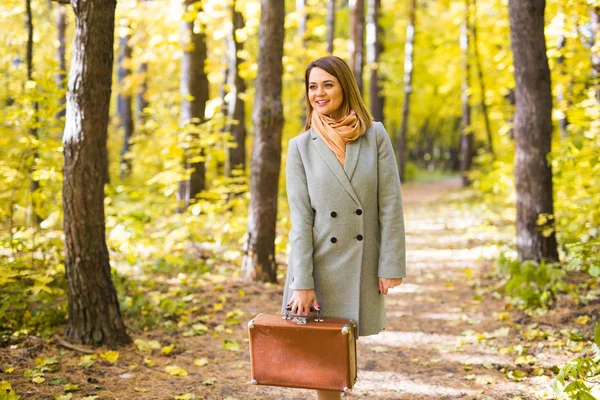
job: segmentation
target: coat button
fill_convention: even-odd
[[[332,212],[331,213],[331,217],[335,218],[337,215],[338,214],[334,211]]]
[[[357,209],[356,212],[357,215],[361,215],[362,214],[362,210],[361,209]]]
[[[363,240],[363,236],[359,234],[357,237],[356,237],[358,241],[362,241]]]
[[[331,240],[332,243],[336,243],[337,242],[337,238],[336,237],[332,237]]]

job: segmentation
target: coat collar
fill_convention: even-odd
[[[359,157],[362,139],[362,137],[347,145],[346,148],[346,156],[343,169],[341,165],[334,153],[322,139],[318,133],[312,128],[310,129],[311,141],[316,148],[318,152],[345,189],[360,208],[362,206],[351,184],[351,180],[355,171]]]

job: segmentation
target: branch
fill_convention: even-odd
[[[80,347],[67,342],[61,338],[57,335],[54,335],[54,338],[58,344],[66,348],[77,351],[87,354],[93,354],[96,352],[95,351]],[[52,0],[55,1],[57,0]],[[63,1],[65,0],[60,0]]]
[[[50,0],[59,4],[70,4],[70,0]]]

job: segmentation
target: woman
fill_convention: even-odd
[[[357,323],[359,336],[376,334],[384,329],[386,322],[384,296],[392,288],[401,284],[405,273],[405,236],[399,176],[391,142],[382,124],[373,121],[361,97],[355,80],[347,64],[339,57],[327,56],[312,62],[306,69],[305,80],[307,116],[305,132],[289,141],[286,171],[286,186],[292,227],[288,237],[291,248],[281,313],[290,305],[294,314],[309,315],[311,305],[316,309],[322,309],[325,316],[354,319]],[[340,399],[340,392],[318,391],[318,399]]]

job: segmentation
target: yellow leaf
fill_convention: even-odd
[[[108,352],[100,354],[100,357],[114,364],[117,363],[119,356],[119,352],[115,351],[108,351]]]
[[[146,358],[145,357],[144,362],[146,366],[151,367],[155,365],[153,361],[149,359]]]
[[[243,289],[239,289],[238,293],[239,295],[239,297],[244,297],[245,295],[245,291]]]
[[[586,315],[584,315],[577,318],[576,318],[575,322],[580,325],[584,325],[588,323],[590,321],[590,317]]]
[[[206,358],[202,358],[200,359],[195,359],[194,362],[195,365],[200,367],[204,366],[208,364],[208,359]]]
[[[45,382],[45,378],[44,378],[40,376],[35,376],[37,377],[32,378],[32,382],[37,384],[41,384],[41,383]]]
[[[164,355],[168,355],[172,352],[174,347],[173,345],[169,345],[162,348],[161,351]]]
[[[187,376],[188,374],[186,370],[177,366],[166,366],[165,369],[165,373],[166,371],[169,375],[176,376]]]
[[[7,368],[5,371],[4,369],[4,373],[10,374],[11,373],[15,370],[14,369],[13,367],[9,367],[11,368]]]
[[[135,392],[146,393],[150,391],[150,389],[135,387],[134,388]]]
[[[223,304],[219,303],[214,303],[213,305],[213,309],[216,310],[222,310],[223,308]]]

